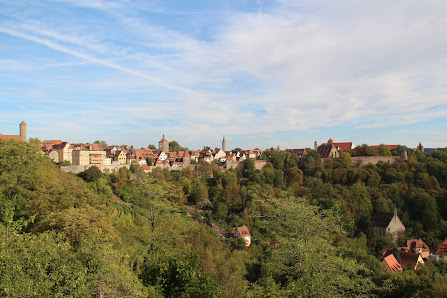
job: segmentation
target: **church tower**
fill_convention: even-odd
[[[226,142],[225,137],[224,135],[222,142],[222,149],[225,153],[226,151]]]
[[[314,144],[314,150],[317,150],[318,146],[317,147],[317,142],[315,139]]]
[[[27,138],[26,137],[26,132],[27,124],[23,121],[19,124],[20,130],[20,136],[22,139],[22,140],[26,142]]]

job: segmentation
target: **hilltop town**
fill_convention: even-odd
[[[351,142],[338,142],[331,139],[319,144],[315,141],[311,148],[228,150],[224,136],[221,148],[194,150],[182,147],[175,141],[170,141],[163,135],[157,146],[138,149],[128,146],[109,146],[104,142],[74,144],[61,140],[27,140],[27,123],[21,121],[18,135],[0,134],[0,203],[7,208],[11,203],[24,221],[29,216],[37,217],[37,224],[30,229],[39,237],[48,237],[41,231],[57,231],[63,239],[71,239],[71,254],[82,260],[82,252],[96,241],[96,231],[112,231],[104,239],[123,238],[113,244],[120,258],[105,266],[118,266],[121,276],[134,280],[134,286],[127,288],[118,280],[105,282],[104,287],[114,288],[115,282],[129,294],[137,288],[140,294],[152,290],[167,296],[182,290],[170,290],[177,284],[188,285],[193,292],[195,281],[191,276],[204,274],[214,282],[199,292],[219,288],[223,291],[236,291],[240,297],[257,291],[253,284],[258,281],[263,293],[268,293],[270,287],[261,280],[270,275],[277,291],[285,295],[288,286],[300,281],[299,293],[324,294],[317,289],[310,287],[302,274],[324,268],[333,278],[341,276],[343,280],[331,293],[335,295],[341,286],[345,294],[352,292],[351,283],[358,284],[358,295],[407,296],[409,291],[405,285],[417,282],[422,274],[429,283],[417,286],[418,290],[438,296],[446,284],[447,224],[446,188],[447,184],[447,150],[441,149],[428,153],[421,143],[414,149],[401,145],[355,145]],[[175,270],[185,271],[182,264],[193,262],[192,272],[164,284],[158,278],[164,274],[165,260]],[[0,286],[5,293],[12,293],[9,287],[22,288],[20,282]],[[25,260],[32,260],[31,268],[42,260],[28,255]],[[195,258],[188,254],[180,256],[183,251],[190,249],[192,244]],[[104,246],[94,258],[102,258],[101,254],[113,246]],[[16,242],[24,243],[28,240],[16,233]],[[87,261],[83,266],[98,274]],[[320,285],[331,286],[330,281],[319,281]],[[92,242],[83,242],[85,237],[92,237]],[[288,256],[297,254],[298,262]],[[239,276],[236,281],[229,278],[235,274]],[[41,294],[46,288],[37,286]],[[47,251],[55,251],[50,244]],[[162,255],[150,253],[164,251]]]
[[[194,150],[171,148],[170,144],[174,143],[180,147],[176,141],[170,142],[164,136],[158,143],[158,147],[136,149],[131,146],[109,146],[103,142],[80,144],[71,144],[67,141],[57,140],[41,140],[41,150],[56,163],[62,165],[64,170],[76,173],[83,171],[90,166],[96,166],[103,170],[115,172],[121,167],[129,167],[133,162],[137,162],[145,171],[150,171],[155,167],[176,170],[187,168],[202,161],[217,164],[223,170],[234,168],[244,169],[244,160],[250,158],[255,160],[255,169],[261,169],[266,165],[265,154],[273,150],[281,151],[280,147],[265,150],[253,149],[243,150],[239,149],[228,151],[225,137],[223,137],[221,148]],[[370,145],[354,146],[353,142],[335,142],[330,138],[327,142],[319,144],[315,140],[312,150],[317,151],[323,163],[325,159],[339,159],[343,152],[348,152],[352,161],[351,166],[358,166],[369,163],[375,164],[381,161],[392,163],[398,159],[408,160],[408,155],[406,147],[399,145]],[[26,124],[23,120],[20,125],[20,135],[0,135],[0,139],[26,140]],[[300,157],[307,156],[309,147],[297,149],[285,149],[286,153],[294,154]],[[420,142],[415,150],[424,152],[424,148]]]

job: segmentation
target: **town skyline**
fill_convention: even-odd
[[[40,138],[37,136],[30,136],[30,138],[36,138],[43,142],[47,140],[57,140],[62,142],[66,142],[72,144],[93,144],[96,142],[105,142],[109,146],[117,146],[117,147],[125,145],[128,146],[132,146],[136,148],[147,148],[151,145],[157,146],[160,141],[155,142],[149,142],[148,145],[140,146],[136,146],[132,143],[111,143],[106,140],[99,138],[93,141],[86,140],[74,142],[70,141],[65,138]],[[353,148],[358,145],[367,144],[367,145],[376,146],[381,144],[390,145],[400,145],[408,147],[408,148],[417,149],[417,146],[413,146],[408,144],[394,143],[379,143],[375,144],[366,142],[358,143],[353,142],[349,140],[334,140],[330,138],[326,141],[319,141],[315,139],[311,146],[300,146],[281,148],[284,149],[309,148],[313,149],[316,142],[318,145],[332,141],[337,142],[350,142]],[[27,125],[25,121],[22,121],[19,125],[19,135],[11,134],[5,134],[0,131],[0,135],[5,139],[12,137],[16,139],[20,139],[21,138],[28,141],[27,134]],[[190,149],[188,150],[200,150],[206,147],[208,147],[212,149],[217,148],[223,148],[222,139],[220,145],[213,146],[205,145],[197,147],[198,146],[192,147],[186,146],[177,140],[173,139],[168,142],[176,141],[180,146]],[[236,148],[247,149],[253,149],[258,148],[262,150],[272,149],[270,148],[276,149],[277,147],[273,146],[262,148],[258,146],[254,145],[247,147],[242,148],[242,147],[236,145],[233,147],[225,147],[229,150],[232,150]],[[431,147],[423,146],[431,149],[445,148],[445,146],[435,146]],[[222,137],[226,144],[227,143],[224,135]],[[165,135],[163,134],[161,139],[165,139]],[[420,140],[418,144],[420,146],[422,142]],[[23,126],[25,128],[23,131]],[[281,147],[279,144],[277,146]],[[222,149],[225,151],[227,149]]]
[[[306,146],[329,139],[376,144],[405,144],[414,148],[420,141],[427,147],[445,147],[447,136],[447,109],[446,100],[447,60],[445,31],[447,3],[438,1],[370,2],[363,3],[320,1],[297,2],[285,0],[269,1],[254,0],[213,2],[205,1],[184,2],[76,0],[43,1],[0,1],[0,132],[15,133],[17,119],[28,122],[28,136],[43,139],[62,138],[74,143],[100,139],[115,144],[132,144],[139,148],[159,140],[162,133],[186,147],[218,146],[221,136],[229,136],[228,147],[290,148]]]

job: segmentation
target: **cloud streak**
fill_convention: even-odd
[[[391,3],[380,0],[366,3],[347,1],[295,1],[253,2],[250,8],[229,10],[223,14],[221,7],[207,10],[218,17],[213,24],[206,18],[195,18],[196,8],[184,12],[181,20],[178,16],[179,7],[155,7],[153,3],[143,10],[137,9],[137,2],[121,1],[108,2],[96,0],[85,1],[61,1],[59,8],[66,19],[40,12],[36,18],[30,13],[9,14],[9,22],[0,22],[0,32],[41,45],[82,60],[81,62],[52,58],[50,53],[42,53],[47,67],[42,70],[63,87],[86,97],[86,103],[92,100],[92,90],[101,103],[125,101],[124,107],[114,108],[104,107],[105,114],[99,117],[98,122],[120,119],[119,123],[153,127],[151,135],[160,134],[160,130],[185,138],[186,142],[197,140],[196,133],[205,138],[222,134],[239,136],[241,143],[252,137],[262,143],[254,145],[271,147],[277,136],[287,132],[289,136],[312,132],[318,136],[335,127],[345,127],[339,134],[347,134],[347,138],[383,127],[403,126],[445,117],[447,70],[447,20],[443,14],[447,7],[443,1],[399,1]],[[47,89],[40,93],[65,97],[62,91],[51,93],[49,84],[36,79]],[[77,90],[63,81],[69,70],[70,79],[74,77]],[[119,72],[114,74],[99,70],[97,64]],[[91,116],[96,113],[88,109],[79,113]],[[0,56],[0,61],[18,61],[12,58]],[[145,134],[138,127],[130,133]],[[313,135],[299,138],[313,142]],[[96,79],[88,81],[89,74]],[[17,68],[24,74],[28,70]],[[78,23],[69,20],[80,18]]]

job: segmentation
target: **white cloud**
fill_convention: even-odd
[[[63,25],[56,27],[43,18],[38,21],[15,19],[12,24],[0,26],[1,32],[35,42],[94,64],[99,64],[126,74],[124,78],[110,75],[93,83],[100,87],[108,87],[125,97],[129,96],[130,104],[121,110],[126,112],[124,122],[135,123],[133,119],[173,120],[164,129],[173,135],[198,132],[203,136],[214,136],[217,127],[226,133],[253,135],[263,133],[273,134],[280,131],[330,127],[338,125],[365,127],[382,127],[419,122],[447,116],[444,108],[432,109],[446,103],[447,53],[446,17],[447,5],[446,1],[303,1],[281,0],[274,9],[267,8],[258,0],[259,11],[251,13],[236,12],[220,17],[226,19],[208,30],[209,36],[198,38],[197,34],[157,22],[135,8],[136,2],[80,1],[65,1],[77,6],[99,9],[108,17],[102,26],[88,32],[88,27],[60,20]],[[151,93],[147,96],[132,97],[125,89]],[[150,88],[154,85],[172,90],[166,95],[158,88],[156,94]],[[119,110],[107,109],[109,118],[119,114]],[[56,61],[48,65],[65,65],[67,61]],[[169,8],[156,8],[169,15]],[[128,74],[141,79],[133,81]],[[255,106],[258,112],[249,109]],[[142,84],[141,80],[151,83]]]

